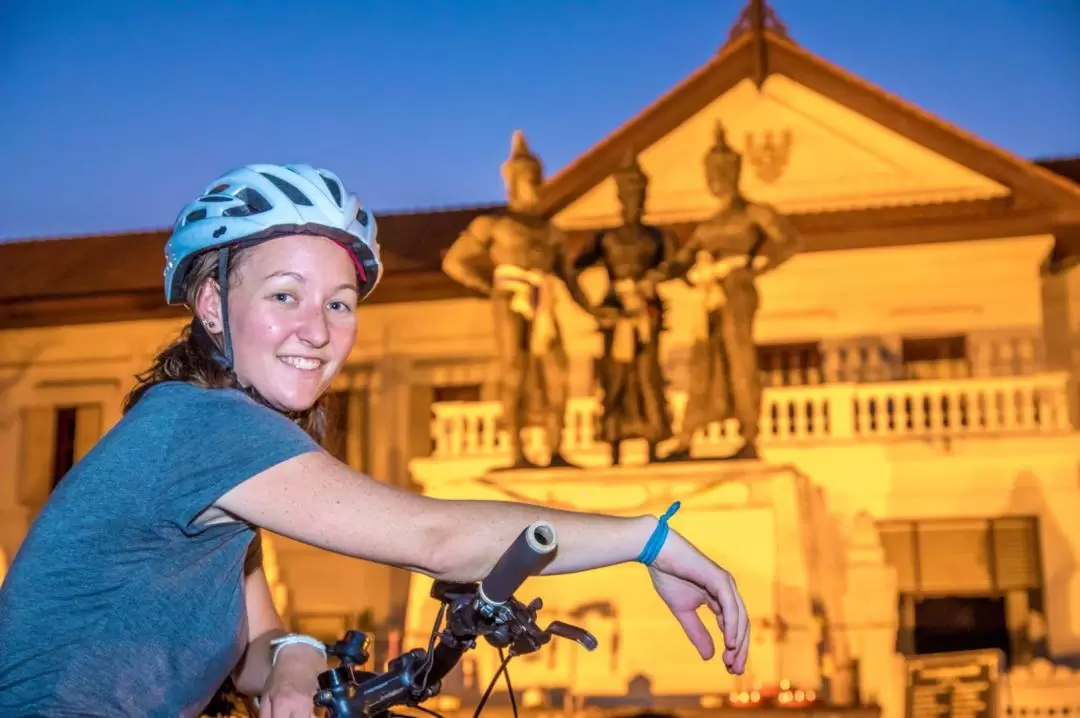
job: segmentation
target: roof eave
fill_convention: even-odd
[[[1007,187],[1016,197],[1017,204],[1080,207],[1080,184],[998,147],[935,116],[813,54],[793,42],[767,30],[763,33],[769,56],[768,73],[783,75],[918,143]],[[663,137],[741,81],[752,76],[754,64],[751,36],[746,34],[725,46],[719,54],[555,175],[545,184],[543,209],[549,216],[557,213],[604,180],[615,170],[627,151],[640,152]]]

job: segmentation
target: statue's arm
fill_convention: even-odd
[[[580,285],[579,278],[580,273],[601,261],[603,257],[602,242],[602,232],[594,236],[576,256],[571,256],[566,235],[556,226],[552,224],[550,238],[553,255],[554,271],[564,283],[572,300],[585,311],[595,315],[595,311]]]
[[[685,279],[689,271],[696,263],[698,253],[702,247],[702,238],[699,230],[695,230],[687,241],[680,246],[676,246],[674,239],[669,233],[665,233],[665,257],[656,270],[654,277],[659,281],[666,281],[680,278]]]
[[[560,230],[556,230],[559,234],[564,250],[570,263],[568,271],[579,274],[583,271],[592,267],[601,262],[604,258],[603,245],[604,232],[596,232],[584,245],[576,255],[570,258],[566,237]]]
[[[758,257],[764,258],[765,262],[761,265],[755,264],[758,274],[777,268],[803,249],[803,242],[790,220],[769,205],[754,204],[747,207],[748,216],[764,234],[767,240],[758,252]]]
[[[490,294],[492,290],[491,282],[476,266],[476,260],[490,255],[491,246],[494,236],[496,217],[484,216],[475,217],[449,248],[443,258],[442,269],[448,276],[465,286],[485,294]]]

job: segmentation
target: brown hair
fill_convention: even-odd
[[[273,407],[252,387],[242,387],[232,372],[225,369],[216,356],[223,354],[218,339],[208,333],[198,317],[193,317],[191,321],[169,345],[159,352],[148,369],[136,376],[137,384],[125,398],[123,409],[125,415],[155,385],[169,381],[184,381],[199,387],[212,389],[231,388],[240,390],[259,403],[287,416],[318,442],[322,442],[326,432],[326,397],[321,397],[310,409],[300,412],[283,412]],[[184,296],[186,306],[195,307],[200,288],[208,281],[216,281],[219,250],[211,250],[195,258],[187,274]],[[238,285],[238,269],[248,248],[234,248],[229,251],[227,272],[229,286]]]

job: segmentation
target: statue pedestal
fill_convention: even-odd
[[[729,677],[719,659],[703,662],[652,588],[645,567],[635,563],[583,573],[530,579],[517,594],[520,600],[543,597],[542,623],[558,618],[582,625],[596,636],[600,645],[593,653],[557,638],[536,656],[516,659],[512,674],[516,687],[568,688],[577,695],[624,697],[632,681],[646,677],[655,696],[716,695],[789,680],[797,687],[816,689],[820,686],[819,633],[813,613],[814,603],[839,592],[820,583],[842,580],[814,567],[838,546],[823,546],[821,537],[836,533],[814,523],[829,518],[815,509],[817,490],[795,468],[754,461],[696,461],[643,466],[486,472],[466,478],[428,470],[415,477],[425,494],[436,498],[522,501],[560,509],[620,515],[662,514],[675,499],[683,503],[671,525],[735,576],[752,618],[752,647],[746,676]],[[431,580],[416,575],[411,584],[407,620],[409,645],[425,644],[438,606],[428,597]],[[483,646],[476,652],[478,679],[484,685],[497,667],[496,650]],[[720,647],[715,621],[705,621]]]

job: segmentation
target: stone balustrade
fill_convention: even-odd
[[[1057,666],[1044,659],[1038,659],[1029,665],[1012,669],[1008,674],[1004,689],[1003,703],[1005,707],[1005,715],[1011,718],[1046,718],[1075,716],[1080,714],[1080,672],[1065,666]]]
[[[765,389],[761,419],[761,444],[818,444],[826,442],[898,440],[908,438],[954,438],[982,436],[1057,434],[1071,430],[1067,406],[1068,376],[1062,372],[1018,376],[828,384],[813,386],[776,386]],[[501,454],[507,450],[507,434],[500,426],[501,405],[496,402],[444,402],[434,404],[431,431],[433,442],[432,458],[466,458]],[[564,432],[564,448],[569,451],[587,451],[599,445],[595,431],[600,404],[594,398],[580,397],[569,401]],[[738,442],[736,421],[717,422],[698,434],[696,442],[698,449],[723,448]],[[685,413],[686,394],[673,392],[669,397],[676,427]],[[532,430],[527,438],[527,451],[537,450],[544,444],[541,432]]]

